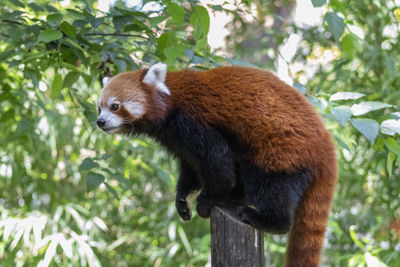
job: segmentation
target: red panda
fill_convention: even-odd
[[[235,209],[240,220],[266,232],[278,234],[290,232],[286,257],[286,266],[318,266],[337,176],[337,166],[334,144],[320,117],[304,96],[269,72],[254,68],[234,66],[230,67],[220,67],[206,71],[187,70],[168,72],[165,64],[158,63],[149,68],[117,75],[106,84],[98,100],[98,126],[107,133],[145,134],[154,138],[167,148],[180,162],[180,174],[177,186],[176,205],[179,215],[185,220],[191,219],[191,212],[186,199],[190,193],[201,190],[197,198],[197,213],[207,219],[213,206],[228,205]]]

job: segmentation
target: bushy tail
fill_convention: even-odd
[[[307,190],[298,208],[289,237],[288,247],[286,254],[286,267],[318,267],[320,260],[320,255],[324,240],[324,236],[326,228],[337,177],[335,159],[332,165],[328,169],[322,170],[315,180]]]

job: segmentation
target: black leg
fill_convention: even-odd
[[[209,218],[212,208],[217,205],[226,203],[232,191],[236,184],[236,179],[234,162],[229,148],[225,142],[222,140],[215,139],[216,143],[211,144],[205,157],[201,159],[200,170],[200,176],[205,185],[197,198],[197,206],[196,208],[199,215],[204,218]]]
[[[198,214],[202,217],[209,217],[212,207],[222,200],[221,199],[229,197],[231,191],[236,182],[235,167],[232,152],[225,140],[215,129],[196,120],[191,116],[186,115],[182,110],[175,110],[171,114],[163,132],[168,133],[164,136],[159,136],[161,142],[181,159],[193,166],[200,180],[203,189],[197,199],[197,208]],[[178,204],[183,211],[185,207],[184,202]]]
[[[200,189],[201,185],[197,175],[193,169],[185,161],[181,161],[180,174],[177,185],[176,206],[178,212],[180,216],[183,220],[191,220],[191,211],[189,206],[187,200],[188,195],[195,191]]]
[[[243,221],[257,228],[269,233],[279,234],[286,233],[290,230],[291,225],[294,214],[304,192],[311,180],[310,176],[308,172],[284,173],[268,173],[264,172],[255,166],[248,165],[243,168],[241,179],[244,186],[244,192],[255,209],[249,207],[243,206],[239,208],[238,215]],[[245,184],[244,180],[248,181]]]

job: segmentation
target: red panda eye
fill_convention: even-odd
[[[119,104],[114,103],[114,104],[111,105],[111,110],[113,111],[117,111],[119,108]]]

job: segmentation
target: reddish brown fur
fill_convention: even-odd
[[[116,82],[112,87],[120,91],[118,97],[138,100],[145,105],[147,112],[147,119],[157,118],[165,116],[170,108],[177,107],[183,109],[189,114],[193,114],[200,118],[205,125],[218,125],[230,130],[243,140],[240,141],[250,147],[248,154],[244,156],[265,170],[275,172],[284,171],[289,172],[304,169],[312,169],[315,180],[308,189],[299,207],[291,230],[287,252],[287,266],[318,266],[322,246],[337,176],[335,151],[331,136],[313,107],[304,96],[269,72],[257,69],[241,67],[221,67],[203,72],[188,70],[167,73],[166,84],[172,94],[163,102],[158,93],[139,82],[147,70],[121,74],[129,77],[130,84],[119,85],[114,79],[109,83]]]

